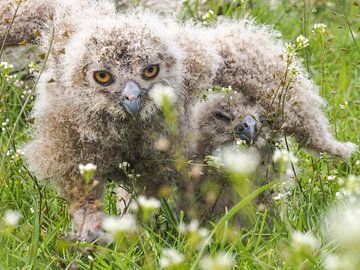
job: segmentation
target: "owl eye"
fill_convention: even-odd
[[[150,65],[144,68],[143,73],[143,77],[145,80],[149,80],[154,78],[158,75],[159,69],[160,69],[158,64],[153,64],[155,65]]]
[[[100,71],[95,71],[93,75],[95,81],[99,84],[103,86],[107,86],[111,84],[114,81],[113,78],[112,74],[110,72],[102,70],[98,70]]]

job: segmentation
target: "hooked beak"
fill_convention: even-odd
[[[242,121],[236,126],[236,131],[235,129],[236,135],[238,135],[240,139],[245,140],[248,145],[252,144],[257,134],[257,129],[256,122],[255,118],[250,115],[246,115]]]
[[[128,80],[130,81],[127,81],[124,87],[120,102],[127,112],[133,115],[137,114],[140,109],[141,99],[141,89],[138,84],[134,81],[132,80]]]

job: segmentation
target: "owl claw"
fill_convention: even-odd
[[[67,233],[64,235],[64,239],[68,241],[75,242],[77,241],[89,243],[97,243],[103,245],[107,245],[113,242],[113,236],[99,229],[94,229],[96,230],[88,230],[85,232],[80,232],[82,233],[77,232]]]

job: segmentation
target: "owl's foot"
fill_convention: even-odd
[[[94,211],[94,209],[85,209],[81,208],[73,212],[72,216],[75,232],[69,235],[68,239],[72,241],[77,241],[75,240],[83,241],[91,243],[97,243],[106,245],[113,241],[113,237],[109,234],[103,231],[101,227],[102,217],[103,219],[103,213],[100,211]]]
[[[246,115],[235,128],[235,132],[236,136],[242,140],[243,140],[249,145],[251,145],[255,139],[257,135],[257,123],[256,119],[252,116],[250,115]]]

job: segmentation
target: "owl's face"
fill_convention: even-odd
[[[133,22],[121,21],[111,28],[108,24],[99,26],[79,47],[79,51],[83,51],[81,71],[77,68],[73,74],[80,74],[80,76],[73,76],[71,79],[82,85],[80,94],[82,98],[88,98],[94,110],[105,110],[120,118],[137,118],[141,120],[147,120],[160,110],[148,96],[154,86],[160,84],[172,87],[180,101],[182,94],[183,69],[181,59],[182,53],[177,47],[171,36],[161,29],[159,24],[155,26],[144,22]]]

